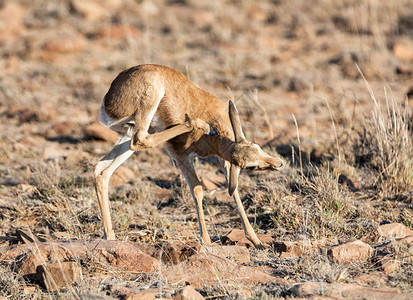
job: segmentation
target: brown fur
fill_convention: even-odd
[[[196,205],[202,241],[207,244],[211,242],[206,227],[202,207],[203,192],[201,183],[197,176],[191,159],[193,154],[203,157],[215,155],[224,160],[229,184],[229,193],[234,197],[246,235],[256,246],[262,245],[247,218],[237,190],[239,170],[246,167],[264,170],[275,170],[282,167],[282,161],[263,152],[258,146],[247,141],[243,135],[238,113],[231,101],[229,105],[215,96],[199,88],[180,72],[165,66],[155,65],[139,65],[123,71],[116,77],[104,98],[104,112],[115,122],[112,128],[124,134],[118,145],[99,162],[95,170],[97,195],[107,238],[114,238],[109,209],[108,184],[112,172],[134,152],[166,143],[169,153],[183,173],[192,193]],[[124,126],[134,121],[133,135],[130,131],[131,126]],[[155,119],[160,120],[163,126],[156,125]]]
[[[200,140],[194,138],[193,133],[186,133],[168,141],[168,149],[175,154],[180,155],[193,152],[202,157],[216,155],[229,161],[234,136],[228,114],[228,104],[212,94],[202,90],[181,73],[169,67],[158,65],[140,65],[128,69],[120,73],[115,79],[105,97],[105,111],[112,119],[120,119],[138,114],[140,112],[146,112],[149,108],[147,100],[154,89],[163,85],[165,93],[158,106],[156,114],[163,122],[165,129],[185,122],[185,113],[192,119],[201,119],[217,130],[218,136],[202,136]]]

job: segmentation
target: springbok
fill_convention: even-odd
[[[180,72],[165,66],[148,64],[136,66],[123,71],[113,81],[109,90],[104,97],[100,112],[100,119],[103,124],[120,133],[121,137],[115,146],[97,165],[94,172],[96,183],[97,197],[104,227],[105,239],[115,239],[110,213],[108,190],[109,179],[115,170],[135,152],[157,146],[166,142],[166,151],[181,170],[188,184],[195,203],[202,243],[210,245],[211,241],[206,228],[202,206],[203,196],[203,188],[194,168],[193,161],[195,154],[201,157],[216,156],[224,161],[225,174],[227,178],[229,194],[233,196],[240,215],[246,237],[257,247],[263,246],[249,222],[237,190],[240,169],[263,170],[280,170],[285,165],[281,159],[272,157],[264,152],[258,145],[247,141],[242,130],[239,116],[236,108],[232,102],[227,103],[198,87]]]

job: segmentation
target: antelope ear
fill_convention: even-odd
[[[233,102],[231,101],[229,101],[229,116],[234,133],[235,138],[235,142],[239,142],[245,139],[245,137],[242,130],[241,123],[238,112]]]
[[[238,186],[238,179],[240,171],[240,168],[233,164],[230,165],[229,180],[229,188],[228,186],[229,195],[232,196],[237,188]]]

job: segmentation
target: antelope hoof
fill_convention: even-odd
[[[209,134],[213,135],[216,131],[215,128],[214,128],[207,123],[201,119],[198,118],[194,119],[190,119],[190,117],[186,114],[185,116],[187,125],[189,128],[190,129],[194,131],[200,129],[204,131],[204,134]]]
[[[270,245],[269,245],[265,243],[263,243],[258,239],[254,241],[251,239],[247,237],[247,238],[253,245],[256,249],[262,250],[270,248]]]
[[[104,239],[109,240],[116,240],[116,238],[114,232],[113,232],[106,234],[105,232],[104,237]]]

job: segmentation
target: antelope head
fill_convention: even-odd
[[[273,157],[264,152],[260,147],[260,146],[251,142],[247,141],[243,133],[238,112],[232,101],[229,101],[229,115],[235,138],[235,145],[232,152],[231,157],[229,177],[229,194],[232,196],[238,186],[238,180],[239,174],[242,169],[255,170],[280,170],[284,168],[284,163],[282,159]]]

